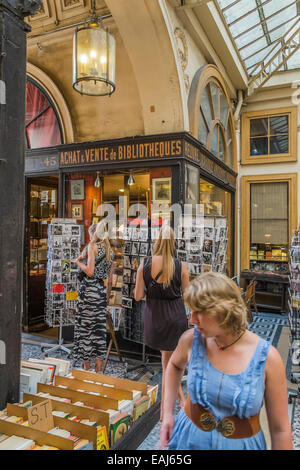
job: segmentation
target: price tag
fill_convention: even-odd
[[[54,428],[54,423],[53,419],[51,402],[50,400],[46,400],[29,408],[28,409],[28,426],[41,431],[48,432],[49,430]]]

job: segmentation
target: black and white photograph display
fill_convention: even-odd
[[[290,265],[289,288],[289,303],[288,315],[290,327],[290,355],[292,364],[298,366],[300,365],[300,224],[297,231],[295,230],[292,238],[290,252],[290,259],[289,261]]]
[[[79,283],[77,279],[77,265],[75,261],[80,253],[80,228],[74,219],[52,219],[52,221],[48,226],[48,254],[46,284],[45,320],[48,325],[52,327],[74,325],[74,312],[77,303]]]
[[[196,276],[204,272],[211,271],[225,273],[226,269],[227,231],[226,218],[221,216],[202,216],[197,219],[190,216],[188,220],[182,221],[177,230],[178,237],[177,242],[177,255],[180,260],[186,262],[187,268],[191,276]]]
[[[142,260],[151,255],[151,241],[151,230],[144,226],[141,227],[129,226],[124,228],[123,235],[124,242],[123,247],[123,269],[122,308],[122,322],[120,322],[120,330],[124,338],[141,343],[143,340],[143,323],[144,301],[136,302],[134,298],[134,292],[136,280],[137,270]],[[152,235],[156,238],[159,231],[159,227],[154,227]]]

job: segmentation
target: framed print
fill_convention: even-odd
[[[71,217],[77,220],[83,220],[83,203],[72,203],[71,206]]]
[[[99,218],[97,217],[93,217],[92,219],[92,223],[97,225],[99,221]]]
[[[152,181],[152,200],[153,204],[171,204],[171,178],[169,177],[167,178],[153,178]]]
[[[199,201],[199,170],[195,167],[191,165],[186,164],[185,167],[185,202],[191,204],[197,204]]]
[[[85,199],[84,184],[84,180],[82,179],[80,180],[70,180],[70,184],[71,200],[83,200]]]
[[[93,199],[92,204],[92,214],[96,214],[97,209],[98,205],[98,201],[97,199]]]

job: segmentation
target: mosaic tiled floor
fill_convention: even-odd
[[[258,315],[253,313],[253,322],[249,326],[249,330],[255,333],[271,343],[272,345],[276,347],[281,333],[282,327],[289,327],[288,315],[261,313]]]

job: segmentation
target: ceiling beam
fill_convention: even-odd
[[[256,68],[257,71],[255,75],[250,79],[248,87],[248,96],[251,96],[255,92],[262,88],[262,87],[274,74],[276,72],[300,49],[300,27],[298,26],[297,30],[288,38],[286,39],[287,33],[280,39],[281,45],[280,49],[275,52],[265,64],[263,59]]]

